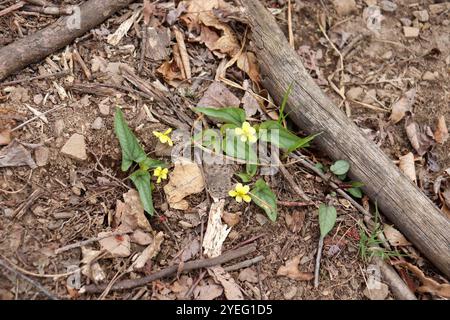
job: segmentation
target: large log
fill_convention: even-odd
[[[347,159],[351,164],[350,177],[364,183],[364,192],[376,203],[381,210],[428,259],[450,278],[450,220],[441,213],[438,209],[393,163],[373,142],[365,138],[359,128],[341,111],[327,97],[314,82],[305,69],[296,53],[290,46],[272,15],[263,6],[259,0],[239,0],[252,32],[252,47],[257,57],[261,70],[263,86],[269,91],[274,100],[280,103],[285,92],[292,82],[293,86],[286,109],[291,119],[300,127],[310,133],[323,133],[314,140],[318,146],[334,159]]]
[[[69,44],[74,40],[101,23],[114,13],[130,4],[134,0],[90,0],[81,5],[78,10],[74,10],[73,15],[58,19],[55,23],[31,35],[14,42],[11,44],[0,49],[0,81],[13,73],[22,69],[32,63],[38,62],[54,52]]]

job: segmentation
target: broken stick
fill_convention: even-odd
[[[43,59],[54,52],[62,48],[101,23],[114,13],[130,4],[134,0],[91,0],[84,3],[79,7],[74,7],[72,15],[63,17],[47,27],[29,36],[23,38],[1,48],[0,49],[0,81],[17,71]]]
[[[228,251],[217,257],[209,259],[204,259],[187,262],[182,267],[181,271],[184,272],[202,268],[206,268],[222,264],[227,262],[249,254],[257,250],[255,245],[248,245],[235,250]],[[169,276],[178,272],[179,265],[177,264],[157,272],[148,276],[136,279],[129,279],[115,283],[110,289],[111,291],[118,290],[122,290],[134,288],[146,285],[150,282]],[[80,289],[80,293],[98,293],[102,292],[106,289],[107,285],[97,285],[91,284]]]
[[[378,203],[380,209],[417,248],[437,267],[449,277],[450,275],[450,220],[402,173],[398,169],[380,148],[366,138],[358,127],[340,110],[332,102],[317,85],[305,69],[298,55],[290,46],[274,18],[259,0],[239,0],[240,5],[245,9],[244,14],[252,32],[252,49],[256,55],[260,66],[262,83],[276,102],[280,104],[288,87],[292,85],[292,90],[286,107],[287,113],[298,126],[310,133],[323,133],[313,140],[320,148],[335,160],[344,159],[351,163],[350,177],[365,184],[363,190],[373,201]]]

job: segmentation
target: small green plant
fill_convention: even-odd
[[[320,234],[320,238],[323,240],[328,233],[332,230],[335,224],[337,218],[337,214],[336,209],[332,206],[328,206],[324,204],[320,204],[319,209],[319,218]]]
[[[378,209],[376,204],[375,209],[375,215],[374,224],[375,226],[372,231],[368,234],[360,224],[359,229],[359,238],[360,236],[359,245],[359,253],[361,257],[365,262],[369,262],[373,256],[378,256],[384,260],[391,257],[399,257],[404,256],[396,250],[388,250],[381,247],[382,241],[378,239],[381,232],[382,232],[380,223],[378,223],[379,215]]]
[[[249,183],[257,173],[260,164],[256,150],[255,143],[259,140],[271,144],[288,153],[292,152],[300,148],[308,147],[310,143],[316,135],[300,138],[282,125],[286,117],[284,111],[292,85],[287,90],[280,107],[280,116],[278,121],[269,120],[253,126],[247,121],[244,109],[232,107],[223,108],[200,107],[193,109],[223,124],[220,127],[220,133],[211,129],[207,129],[196,135],[193,139],[194,144],[202,146],[217,154],[224,154],[229,157],[239,160],[244,160],[245,164],[245,171],[237,174],[243,183]],[[270,188],[263,179],[259,179],[254,184],[252,190],[248,192],[252,200],[265,211],[270,220],[275,221],[277,216],[277,202],[276,197]],[[231,190],[232,193],[239,192],[236,190]]]
[[[363,183],[356,181],[351,181],[347,179],[347,174],[350,169],[350,165],[348,161],[344,160],[338,160],[330,166],[329,171],[333,173],[338,179],[343,182],[338,185],[346,191],[351,195],[356,198],[362,198],[363,194],[361,189],[364,185]],[[326,167],[322,163],[318,163],[314,166],[318,169],[323,173],[326,171]]]
[[[152,217],[154,210],[151,191],[152,191],[151,177],[148,171],[153,168],[155,169],[154,175],[158,178],[158,182],[167,177],[167,169],[164,168],[167,166],[163,161],[152,159],[147,156],[137,138],[128,126],[120,108],[117,108],[115,114],[114,128],[120,144],[122,152],[122,158],[121,171],[128,171],[134,162],[139,165],[139,169],[135,170],[129,177],[136,187],[139,193],[141,201],[145,211]]]

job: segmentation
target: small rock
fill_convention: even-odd
[[[413,38],[418,37],[420,30],[419,28],[415,27],[403,27],[403,29],[405,37],[409,38]]]
[[[86,147],[85,143],[85,139],[83,135],[76,133],[69,138],[69,139],[61,149],[61,153],[66,155],[76,160],[82,161],[87,159]]]
[[[222,218],[225,223],[230,227],[232,227],[239,223],[240,219],[240,217],[239,213],[233,213],[225,212],[222,214]]]
[[[384,1],[381,1],[381,7],[383,11],[390,12],[394,12],[397,8],[397,4],[391,1],[386,0],[382,0]]]
[[[407,18],[400,18],[400,20],[403,26],[404,26],[408,27],[412,25],[412,23],[411,19]]]
[[[110,106],[107,104],[101,104],[103,103],[99,104],[99,108],[100,114],[104,115],[105,116],[109,115],[110,111]]]
[[[14,216],[14,212],[16,211],[10,208],[5,208],[3,211],[4,216],[8,218],[10,218]]]
[[[438,4],[433,4],[429,5],[430,12],[432,15],[436,15],[440,14],[445,11],[445,10],[450,9],[450,3],[436,3]]]
[[[388,60],[392,58],[393,54],[393,52],[392,51],[388,51],[382,55],[382,57],[384,60]]]
[[[333,0],[333,4],[338,15],[342,16],[350,14],[352,12],[356,11],[357,9],[356,5],[355,0]]]
[[[362,94],[363,93],[363,89],[360,87],[353,87],[347,91],[346,95],[348,99],[353,100],[358,100]]]
[[[38,166],[44,166],[48,163],[49,155],[49,150],[47,147],[41,146],[39,147],[37,147],[34,152],[35,157],[35,161]]]
[[[433,81],[437,79],[439,75],[439,74],[436,70],[436,72],[427,71],[423,74],[422,79],[422,80],[427,81]]]
[[[427,10],[421,10],[417,11],[414,11],[413,14],[420,22],[427,22],[429,19],[429,15]]]
[[[363,292],[365,296],[371,300],[385,300],[389,293],[389,287],[385,284],[381,282],[375,280],[371,287],[372,288],[366,287]]]
[[[258,223],[262,226],[268,222],[269,221],[266,217],[265,215],[257,213],[255,218]]]
[[[33,96],[33,101],[36,105],[40,105],[44,98],[42,94],[38,94]]]
[[[54,132],[56,136],[61,136],[63,132],[65,127],[64,121],[63,119],[59,119],[55,121],[54,128]]]
[[[99,117],[97,117],[91,125],[91,128],[95,130],[99,130],[103,128],[103,119]]]
[[[377,0],[364,0],[364,2],[365,2],[367,6],[373,6],[377,5]]]

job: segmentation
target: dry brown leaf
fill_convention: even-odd
[[[418,277],[422,284],[422,286],[418,287],[417,290],[419,292],[429,293],[440,296],[446,298],[450,298],[450,284],[441,284],[436,281],[435,280],[425,276],[425,274],[417,267],[407,262],[402,261],[398,264],[404,266],[412,272]]]
[[[221,199],[221,200],[212,204],[210,209],[207,227],[204,237],[202,245],[204,249],[204,253],[207,257],[211,258],[216,257],[220,255],[222,251],[222,246],[231,229],[227,225],[223,224],[221,218],[225,204],[225,200]]]
[[[100,247],[101,245],[102,250],[106,250],[112,257],[128,257],[131,253],[130,236],[126,235],[119,235],[107,237],[99,240]],[[111,234],[111,232],[100,232],[97,236],[101,238],[107,236]]]
[[[383,283],[379,281],[375,280],[371,283],[371,287],[367,286],[364,290],[363,292],[365,296],[371,300],[385,300],[387,297],[389,293],[389,286],[384,283]]]
[[[139,228],[145,231],[151,231],[152,229],[146,215],[145,214],[139,194],[136,190],[130,189],[127,193],[123,194],[124,202],[117,200],[116,203],[116,213],[114,219],[115,225],[125,230],[124,228],[128,228],[133,231]]]
[[[413,106],[415,100],[416,90],[417,89],[413,88],[408,91],[396,102],[392,105],[392,111],[391,115],[389,119],[394,125],[404,118],[406,112],[411,112],[412,110],[412,104]]]
[[[150,17],[152,16],[155,9],[155,4],[151,3],[149,0],[144,0],[143,7],[143,12],[144,24],[147,25],[148,25],[150,21]]]
[[[389,225],[384,225],[383,231],[386,237],[386,238],[392,246],[407,246],[412,244],[398,231],[398,230],[393,227]]]
[[[247,51],[247,52],[242,53],[239,57],[237,61],[237,66],[247,74],[254,83],[259,83],[260,79],[259,67],[257,61],[255,54],[251,52]]]
[[[82,256],[82,261],[81,261],[84,265],[81,270],[82,273],[90,279],[97,283],[103,281],[106,277],[105,273],[98,262],[92,262],[99,257],[102,251],[98,250],[94,250],[81,246]]]
[[[203,12],[198,15],[198,19],[202,24],[200,38],[200,42],[204,43],[212,52],[217,53],[225,54],[229,56],[233,56],[239,52],[240,46],[234,33],[231,28],[227,25],[221,22],[215,17],[209,13]],[[219,34],[216,33],[212,28],[216,29]],[[220,58],[224,56],[219,55]]]
[[[139,270],[143,268],[147,262],[148,261],[156,256],[159,252],[161,247],[161,243],[163,242],[164,238],[164,232],[160,232],[155,235],[154,235],[152,243],[146,248],[144,250],[136,259],[133,263],[131,267],[130,265],[129,271],[134,270]]]
[[[200,242],[196,239],[194,239],[185,247],[182,253],[180,258],[182,262],[185,262],[190,260],[198,254],[199,254],[200,250]]]
[[[211,84],[206,91],[203,96],[198,103],[196,107],[238,107],[240,103],[240,100],[221,82],[216,81]]]
[[[31,154],[25,147],[15,140],[14,140],[8,145],[0,150],[0,167],[11,167],[28,165],[32,169],[36,168],[37,166],[33,159],[32,160]]]
[[[181,62],[182,70],[184,71],[184,75],[185,79],[190,79],[192,75],[191,74],[191,69],[189,59],[189,55],[188,55],[184,39],[184,35],[178,28],[174,27],[173,28],[173,29],[176,39],[178,46]]]
[[[229,300],[243,300],[244,298],[240,288],[230,274],[225,271],[221,266],[214,267],[208,268],[208,273],[214,278],[216,282],[220,283],[224,289],[225,297]]]
[[[230,227],[232,227],[239,223],[240,221],[240,213],[234,213],[224,212],[222,216],[223,221]]]
[[[162,27],[149,27],[147,30],[147,36],[148,36],[146,44],[146,57],[155,61],[164,60],[168,58],[170,53],[169,46],[170,48],[170,29]]]
[[[285,266],[281,266],[278,270],[277,275],[280,276],[285,276],[291,279],[301,281],[308,281],[314,278],[313,274],[309,272],[301,272],[298,268],[301,256],[299,255],[286,262]]]
[[[181,275],[170,287],[170,288],[174,294],[175,293],[177,299],[180,300],[186,299],[185,295],[189,290],[192,286],[193,282],[192,278],[186,275]]]
[[[0,131],[0,146],[7,145],[11,142],[11,131],[8,129],[4,129],[6,130]]]
[[[291,232],[295,233],[301,230],[303,226],[305,218],[305,212],[301,211],[296,211],[291,215],[287,214],[285,219],[287,225]]]
[[[241,270],[238,277],[238,280],[242,281],[246,281],[252,283],[258,283],[258,277],[257,273],[254,269],[250,268],[246,268],[242,270]]]
[[[416,183],[416,172],[415,167],[414,156],[410,151],[409,153],[399,158],[399,167],[402,172],[415,183]]]
[[[261,111],[258,101],[250,91],[252,89],[247,89],[241,101],[247,117],[251,117],[257,113],[258,111],[262,112]],[[246,79],[244,82],[248,82]],[[245,84],[244,87],[245,89]]]
[[[195,301],[196,300],[213,300],[216,298],[220,297],[223,293],[223,289],[220,285],[214,284],[208,284],[206,285],[199,285],[195,288],[193,292]]]
[[[186,159],[179,159],[175,164],[175,168],[171,173],[169,182],[163,187],[169,204],[172,207],[183,200],[186,196],[203,191],[205,187],[201,169],[197,164]]]
[[[175,59],[173,59],[169,61],[165,61],[156,71],[161,74],[166,82],[170,84],[175,83],[174,81],[177,80],[184,80],[183,75]],[[175,45],[174,48],[176,47]]]
[[[410,118],[408,118],[405,123],[405,127],[407,135],[413,147],[420,156],[424,155],[435,143],[433,134],[429,126],[425,125],[420,126]]]
[[[130,236],[130,238],[131,242],[144,246],[144,245],[148,245],[153,241],[153,237],[151,236],[147,233],[139,229],[136,229]]]
[[[439,117],[438,122],[434,135],[436,142],[441,143],[439,144],[444,144],[447,140],[449,138],[449,134],[444,115],[440,116],[442,117]]]

